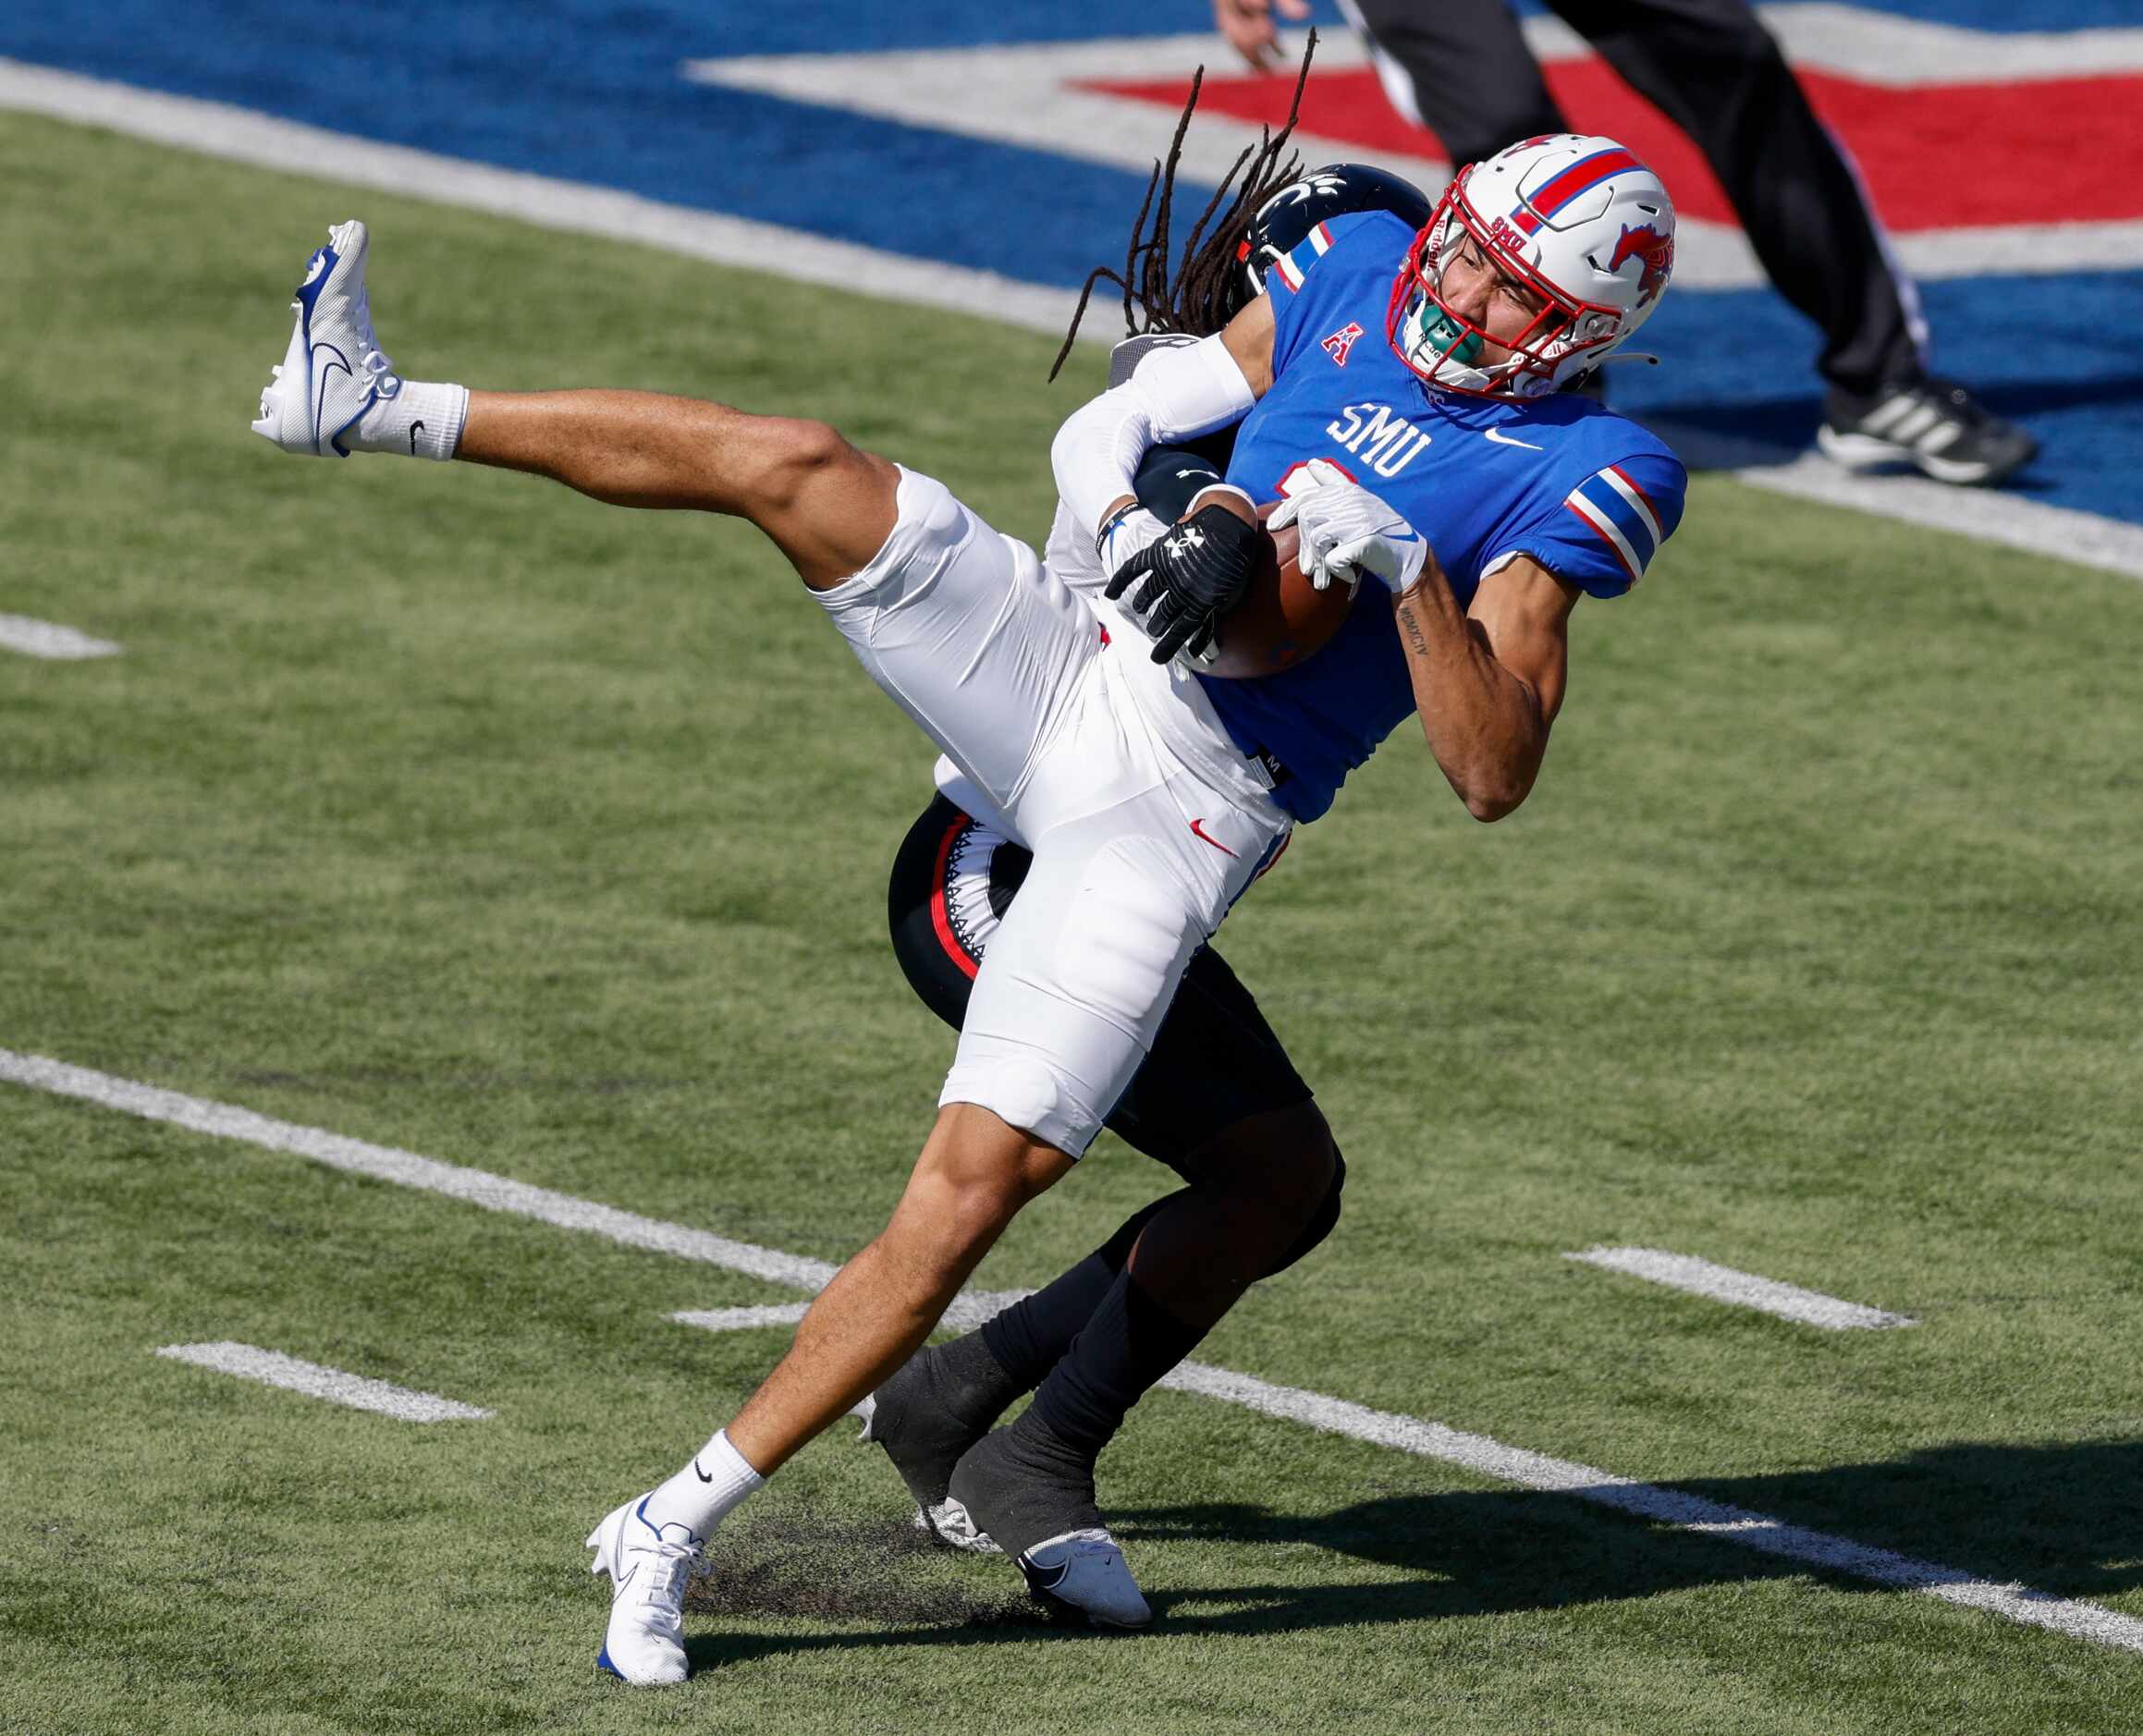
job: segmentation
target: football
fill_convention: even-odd
[[[1302,662],[1330,640],[1346,618],[1353,600],[1353,588],[1339,582],[1321,592],[1313,587],[1297,566],[1298,531],[1292,523],[1261,536],[1263,556],[1245,601],[1221,619],[1217,638],[1216,661],[1203,672],[1226,679],[1247,679],[1280,673]],[[1256,514],[1261,524],[1280,504],[1275,500],[1259,506]],[[1220,502],[1233,511],[1240,503],[1224,496]]]

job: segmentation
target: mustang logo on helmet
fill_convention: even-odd
[[[1526,398],[1559,390],[1611,356],[1654,311],[1672,272],[1675,220],[1672,202],[1659,179],[1626,148],[1606,137],[1558,133],[1523,141],[1460,170],[1402,262],[1387,312],[1387,335],[1402,362],[1432,387],[1476,396]],[[1470,247],[1513,289],[1516,308],[1532,310],[1528,322],[1504,321],[1494,332],[1476,303],[1456,304],[1444,291],[1445,270]],[[1641,263],[1637,275],[1622,269],[1634,258]]]
[[[1673,265],[1674,244],[1672,235],[1662,236],[1651,226],[1623,226],[1606,267],[1613,275],[1633,256],[1644,261],[1639,287],[1639,300],[1648,301],[1664,287]]]

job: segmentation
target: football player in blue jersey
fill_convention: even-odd
[[[1530,787],[1562,688],[1563,623],[1581,594],[1627,591],[1678,519],[1684,478],[1672,454],[1640,428],[1561,388],[1606,358],[1654,307],[1672,265],[1672,212],[1657,182],[1610,141],[1537,140],[1467,172],[1439,205],[1376,170],[1341,164],[1299,177],[1259,203],[1240,239],[1227,225],[1157,293],[1146,285],[1148,321],[1175,333],[1120,344],[1109,395],[1073,416],[1057,453],[1066,502],[1049,554],[1052,571],[1078,572],[1077,456],[1095,451],[1103,541],[1144,540],[1106,585],[1119,599],[1154,586],[1157,656],[1194,645],[1225,614],[1232,579],[1170,568],[1157,532],[1226,478],[1305,519],[1305,559],[1358,590],[1342,638],[1292,672],[1246,682],[1199,678],[1234,739],[1273,776],[1275,799],[1306,821],[1324,812],[1344,774],[1417,708],[1447,776],[1480,819],[1509,812]],[[873,1426],[939,1538],[970,1548],[1001,1516],[1091,1510],[1095,1457],[1124,1415],[1130,1369],[1153,1376],[1196,1339],[1184,1316],[1208,1322],[1247,1216],[1275,1247],[1328,1168],[1333,1181],[1273,1270],[1303,1257],[1336,1222],[1344,1166],[1305,1085],[1246,988],[1209,946],[1194,957],[1150,1054],[1108,1121],[1130,1143],[1176,1168],[1191,1186],[1148,1207],[1056,1283],[962,1339],[921,1351],[880,1393]],[[956,1028],[989,937],[1019,896],[1027,853],[944,762],[940,795],[914,825],[895,866],[890,899],[896,950],[917,993]],[[1246,419],[1196,443],[1140,450],[1133,373],[1155,348],[1190,341],[1202,323],[1264,389]],[[1188,1309],[1175,1270],[1194,1251],[1208,1281]],[[1015,1397],[1040,1385],[1041,1396],[1011,1428],[985,1435]],[[1112,1286],[1146,1312],[1087,1322]],[[1420,690],[1442,678],[1455,690],[1427,707]],[[1448,649],[1424,683],[1432,639]],[[1210,293],[1229,266],[1235,294]],[[1137,506],[1115,493],[1129,472]]]
[[[1418,234],[1385,212],[1322,221],[1266,275],[1266,291],[1215,337],[1147,358],[1125,391],[1096,401],[1059,438],[1059,481],[1071,511],[1108,529],[1135,499],[1135,470],[1158,397],[1205,386],[1200,348],[1225,351],[1255,401],[1234,442],[1226,479],[1255,501],[1288,496],[1280,514],[1302,526],[1304,572],[1357,584],[1354,607],[1340,635],[1306,663],[1276,677],[1203,682],[1233,739],[1274,757],[1291,775],[1274,797],[1301,821],[1322,814],[1348,771],[1416,710],[1440,765],[1476,818],[1508,813],[1529,789],[1563,691],[1567,617],[1582,595],[1614,597],[1633,588],[1680,517],[1687,476],[1672,451],[1640,425],[1564,387],[1616,353],[1657,306],[1672,267],[1673,213],[1664,188],[1632,154],[1609,140],[1562,135],[1524,141],[1460,172]],[[1168,621],[1217,619],[1248,579],[1194,570],[1164,537],[1114,567],[1117,593],[1135,580]],[[1206,506],[1197,520],[1226,541],[1225,508]]]
[[[684,1590],[719,1522],[815,1436],[901,1373],[1012,1216],[1071,1170],[1154,1053],[1180,987],[1231,907],[1407,712],[1470,812],[1493,820],[1525,798],[1563,691],[1567,617],[1580,596],[1626,591],[1680,516],[1681,469],[1634,426],[1556,389],[1616,349],[1654,305],[1672,265],[1672,213],[1656,179],[1608,141],[1537,139],[1470,169],[1421,229],[1381,212],[1331,219],[1273,261],[1264,293],[1215,335],[1157,348],[1063,426],[1051,453],[1061,501],[1047,559],[988,526],[938,482],[853,446],[826,424],[635,391],[500,393],[400,376],[373,330],[364,226],[339,225],[308,263],[287,345],[252,426],[284,452],[328,458],[366,452],[484,464],[551,479],[611,505],[740,516],[762,530],[882,691],[939,746],[962,807],[1032,857],[975,967],[937,1117],[885,1229],[826,1284],[768,1379],[669,1477],[608,1512],[587,1539],[614,1590],[598,1665],[636,1684],[684,1680]],[[1248,1167],[1230,1179],[1192,1150],[1193,1210],[1175,1195],[1059,1282],[1085,1311],[1068,1351],[1037,1331],[1029,1357],[1056,1353],[1022,1423],[973,1439],[950,1466],[949,1490],[1044,1591],[1102,1621],[1137,1627],[1151,1615],[1093,1503],[1092,1458],[1139,1395],[1187,1352],[1249,1280],[1306,1244],[1336,1202],[1337,1154],[1313,1106],[1290,1092],[1240,1099],[1226,1153]],[[1239,509],[1278,494],[1299,526],[1304,571],[1353,591],[1341,635],[1285,676],[1223,683],[1187,662],[1246,587],[1258,540]],[[1137,473],[1151,450],[1240,423],[1225,478],[1186,503],[1193,538],[1140,506]],[[1247,1028],[1207,1068],[1272,1050]],[[1262,1154],[1242,1129],[1283,1127]]]

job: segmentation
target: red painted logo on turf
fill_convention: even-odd
[[[1363,336],[1363,328],[1359,324],[1351,322],[1321,340],[1321,346],[1338,366],[1344,368],[1353,344]]]
[[[1662,237],[1653,226],[1623,226],[1606,269],[1614,275],[1626,261],[1635,256],[1644,262],[1640,282],[1640,300],[1648,300],[1663,288],[1672,266],[1674,248],[1672,236]]]

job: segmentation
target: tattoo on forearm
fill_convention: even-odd
[[[1411,604],[1402,601],[1395,612],[1410,647],[1415,654],[1427,655],[1428,652],[1427,641]]]

